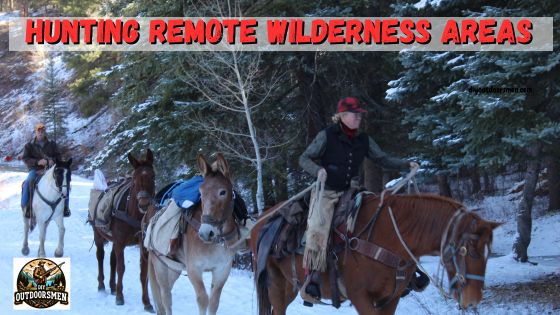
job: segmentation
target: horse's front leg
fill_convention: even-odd
[[[206,315],[208,307],[209,301],[208,295],[205,289],[203,278],[202,279],[203,269],[188,265],[187,268],[188,277],[195,291],[197,298],[197,302],[199,309],[199,315]]]
[[[154,309],[150,302],[148,291],[148,281],[147,277],[148,269],[148,251],[143,247],[142,240],[140,243],[140,279],[142,287],[142,301],[144,305],[144,309],[149,312],[154,313]]]
[[[21,251],[24,256],[27,256],[29,253],[28,241],[29,227],[29,223],[30,219],[25,218],[25,216],[23,216],[24,226],[24,234],[23,243]]]
[[[215,315],[217,311],[222,290],[229,275],[231,270],[231,262],[219,269],[214,269],[212,272],[212,283],[210,296],[208,310],[208,314]]]
[[[55,257],[61,257],[63,256],[64,248],[64,244],[65,228],[63,220],[63,217],[62,212],[58,217],[56,221],[59,231],[58,247],[57,248],[54,253]]]
[[[39,242],[38,257],[46,257],[44,245],[46,236],[47,222],[38,222],[39,228]]]
[[[116,305],[124,305],[123,286],[123,278],[125,270],[124,251],[124,245],[120,244],[116,244],[114,243],[113,247],[113,251],[115,256],[116,262],[116,271],[117,275],[116,292]]]

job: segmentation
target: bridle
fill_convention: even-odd
[[[155,204],[154,196],[145,190],[142,190],[137,193],[135,197],[137,202],[137,208],[139,212],[143,215],[146,214],[147,211],[150,205]],[[132,197],[132,193],[135,189],[135,184],[134,179],[132,179],[132,183],[127,201]],[[149,199],[149,201],[146,206],[142,207],[141,205],[140,207],[140,199]],[[150,169],[153,173],[153,167],[147,166],[142,166],[137,169],[146,168]],[[127,208],[128,210],[128,205]]]
[[[468,217],[466,211],[461,207],[453,216],[448,223],[441,242],[440,249],[440,264],[449,270],[455,270],[455,274],[453,278],[449,280],[449,290],[448,295],[457,294],[459,305],[461,304],[463,290],[468,280],[481,281],[483,284],[485,280],[485,274],[480,275],[476,274],[467,273],[467,255],[474,260],[482,259],[487,260],[492,246],[487,242],[484,244],[487,250],[484,256],[479,255],[474,248],[473,242],[478,241],[481,237],[473,232],[476,227],[477,218],[475,218],[468,224],[468,228],[460,234],[460,239],[457,239],[459,234],[459,227],[462,220]],[[448,235],[451,235],[448,242]]]
[[[69,196],[64,194],[63,192],[63,188],[67,188],[67,192],[70,185],[68,179],[66,184],[64,184],[58,185],[55,170],[60,167],[58,167],[55,165],[53,170],[52,175],[55,185],[58,189],[59,190],[56,190],[59,195],[59,196],[55,201],[51,201],[46,198],[40,191],[39,187],[37,187],[36,191],[42,201],[48,205],[51,209],[51,214],[47,220],[47,222],[51,220],[51,219],[54,214],[56,208],[60,203],[62,201],[68,198]],[[63,167],[59,168],[65,169],[67,169]],[[62,182],[63,184],[64,182],[64,178]]]

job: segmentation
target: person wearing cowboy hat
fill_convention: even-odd
[[[37,123],[34,130],[35,134],[33,139],[25,145],[23,156],[22,158],[29,171],[28,178],[23,182],[21,204],[22,208],[25,212],[25,217],[30,219],[31,213],[31,205],[30,198],[32,195],[31,189],[39,172],[42,172],[46,169],[54,164],[56,159],[60,159],[60,152],[58,146],[54,141],[50,141],[47,137],[44,123]],[[69,198],[65,198],[64,216],[66,217],[70,216],[71,212],[69,208]]]
[[[363,160],[367,157],[377,164],[387,169],[404,170],[419,167],[417,163],[391,157],[384,153],[373,139],[359,129],[363,116],[368,112],[361,107],[358,99],[354,97],[345,97],[339,100],[336,113],[332,118],[334,123],[318,133],[315,138],[299,158],[299,164],[306,172],[324,182],[325,188],[320,200],[316,200],[316,193],[313,189],[310,205],[303,263],[307,276],[305,281],[299,293],[307,303],[317,303],[320,299],[321,272],[326,271],[327,248],[331,223],[335,207],[339,199],[357,178]]]

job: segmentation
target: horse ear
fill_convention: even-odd
[[[148,147],[146,155],[146,162],[150,164],[151,165],[153,165],[153,159],[154,161],[153,153]]]
[[[222,153],[219,153],[218,152],[216,161],[217,165],[217,169],[224,177],[229,178],[229,166]]]
[[[133,168],[137,168],[139,164],[138,160],[132,155],[133,154],[129,152],[127,156],[128,156],[128,159],[130,163],[133,167]]]
[[[211,168],[211,167],[206,160],[202,154],[198,154],[197,157],[197,164],[200,171],[203,177],[205,177]]]

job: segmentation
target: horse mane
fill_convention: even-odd
[[[467,209],[463,204],[452,199],[434,194],[417,194],[413,195],[391,195],[385,197],[385,203],[393,209],[400,231],[404,235],[413,234],[418,238],[421,243],[428,244],[434,240],[434,237],[441,238],[440,234],[446,227],[451,217],[458,209]]]
[[[41,179],[45,179],[49,182],[47,183],[50,184],[56,185],[56,183],[53,174],[56,165],[53,165],[53,166],[49,168],[46,170],[41,178]],[[37,183],[38,185],[38,182]]]

